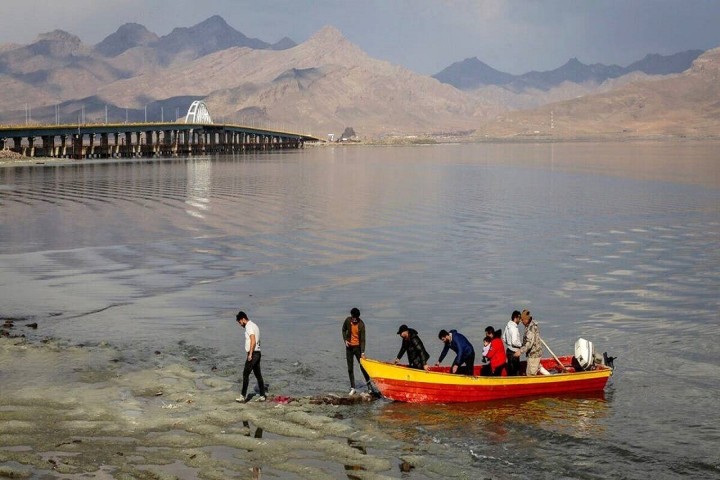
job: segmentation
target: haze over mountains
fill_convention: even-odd
[[[36,122],[63,123],[87,122],[166,121],[183,116],[192,100],[204,99],[216,122],[239,123],[309,133],[320,137],[352,127],[362,139],[391,135],[444,135],[487,138],[541,135],[559,137],[606,135],[673,135],[714,136],[720,125],[720,93],[717,88],[718,52],[687,51],[667,56],[652,54],[626,67],[584,64],[574,58],[555,70],[514,75],[498,71],[475,58],[457,62],[430,78],[369,56],[332,27],[325,27],[299,46],[287,37],[274,44],[248,37],[232,28],[218,15],[189,28],[177,28],[162,38],[139,24],[126,24],[92,47],[70,33],[58,30],[42,35],[30,45],[0,44],[1,122],[16,124]]]

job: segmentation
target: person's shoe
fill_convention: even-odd
[[[246,403],[247,401],[248,400],[244,397],[239,397],[235,399],[236,402],[241,403]]]
[[[351,396],[353,396],[356,392],[355,388],[351,388],[348,395]]]
[[[260,395],[253,400],[256,402],[262,402],[266,401],[266,396],[262,395]]]

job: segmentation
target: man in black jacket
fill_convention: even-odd
[[[428,370],[427,362],[429,358],[429,355],[425,349],[423,343],[419,337],[417,331],[403,324],[399,328],[397,334],[402,337],[402,346],[394,362],[396,365],[407,351],[408,363],[411,368]]]

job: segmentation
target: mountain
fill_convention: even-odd
[[[104,56],[109,57],[115,57],[128,50],[135,47],[148,46],[158,41],[159,37],[155,34],[149,31],[142,25],[134,23],[127,23],[118,28],[116,32],[108,36],[94,47],[95,51]]]
[[[228,25],[222,17],[215,15],[202,22],[191,27],[175,28],[167,35],[162,37],[152,45],[159,52],[161,60],[168,64],[178,52],[190,52],[192,58],[198,58],[219,51],[234,47],[247,47],[253,49],[269,49],[271,45],[263,41],[248,37]]]
[[[191,27],[175,29],[162,38],[138,24],[125,24],[95,46],[84,45],[77,36],[59,30],[45,34],[29,45],[0,44],[0,123],[76,122],[81,116],[92,121],[156,121],[182,117],[192,101],[203,98],[217,122],[240,123],[295,131],[323,136],[352,128],[363,140],[388,136],[437,135],[472,138],[471,133],[496,138],[571,138],[596,136],[711,135],[718,131],[720,94],[710,79],[718,73],[714,50],[697,57],[697,50],[665,57],[651,55],[627,67],[584,64],[575,58],[555,70],[513,76],[500,72],[473,58],[452,65],[440,77],[444,82],[457,81],[464,89],[371,57],[332,27],[325,27],[300,45],[286,38],[272,44],[247,37],[216,16]],[[692,67],[681,73],[669,73],[685,67],[693,58]]]
[[[606,81],[636,72],[641,72],[651,75],[664,75],[683,72],[689,68],[691,64],[702,52],[701,50],[691,50],[666,56],[655,54],[648,55],[643,59],[633,63],[626,67],[599,64],[585,65],[575,57],[559,68],[548,71],[532,71],[517,76],[498,71],[475,58],[468,59],[453,64],[432,77],[463,90],[471,90],[490,85],[504,86],[516,92],[520,92],[530,89],[548,91],[567,82],[578,84],[589,83],[599,85]]]
[[[480,124],[476,133],[482,137],[551,139],[556,138],[623,138],[681,136],[698,137],[718,137],[720,128],[720,47],[703,53],[692,63],[691,68],[682,73],[651,80],[645,80],[629,83],[604,93],[584,96],[570,100],[546,105],[533,110],[509,112],[493,121]]]
[[[489,85],[504,85],[513,81],[517,77],[497,70],[480,61],[476,56],[453,64],[432,76],[441,82],[452,85],[461,90],[470,90]]]
[[[672,55],[664,56],[656,54],[649,54],[641,60],[633,63],[626,67],[626,71],[641,71],[647,74],[654,75],[663,75],[682,72],[691,67],[693,61],[700,56],[703,52],[702,50],[689,50],[684,52],[680,52]]]
[[[106,85],[97,92],[103,99],[124,98],[130,107],[139,108],[148,98],[157,99],[180,95],[203,95],[214,118],[237,122],[251,121],[295,126],[324,134],[352,126],[364,136],[393,132],[426,132],[444,128],[465,130],[470,129],[481,105],[458,90],[433,79],[370,57],[347,39],[335,28],[325,27],[305,42],[288,50],[253,50],[237,47],[222,50],[195,60]]]

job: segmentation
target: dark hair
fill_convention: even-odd
[[[442,340],[443,339],[450,334],[445,330],[443,329],[441,330],[440,330],[438,334],[438,338]]]
[[[519,311],[515,310],[512,312],[511,319],[512,320],[514,320],[522,315],[521,314]]]
[[[489,336],[485,336],[487,337],[484,337],[483,341],[486,342],[490,343],[492,342],[492,338]]]
[[[495,330],[492,326],[487,326],[485,330],[486,335],[490,336],[494,336]]]
[[[501,338],[502,336],[502,330],[500,329],[496,329],[493,336],[495,337],[493,338]]]
[[[249,319],[244,311],[239,311],[237,315],[236,316],[236,321],[240,321],[242,319]]]
[[[352,308],[350,312],[352,318],[360,318],[360,310],[357,308]]]

